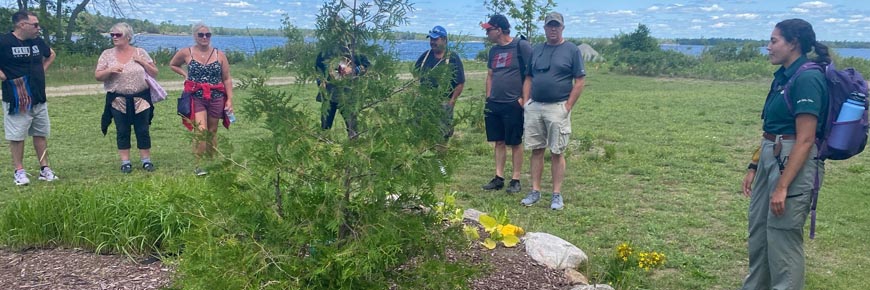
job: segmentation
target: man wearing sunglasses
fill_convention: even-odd
[[[39,37],[40,33],[39,20],[32,12],[20,11],[12,14],[13,31],[0,37],[0,81],[2,81],[2,94],[5,136],[9,143],[15,170],[13,177],[15,185],[28,185],[30,181],[23,165],[24,142],[27,135],[31,135],[40,166],[39,180],[52,181],[58,179],[49,166],[46,151],[50,125],[46,102],[45,85],[45,71],[55,59],[54,51]]]
[[[479,24],[486,30],[487,39],[494,44],[489,50],[487,66],[488,70],[485,85],[486,100],[485,109],[485,122],[487,141],[494,143],[495,177],[488,183],[482,186],[482,190],[499,190],[504,187],[507,147],[511,147],[512,155],[512,177],[506,190],[507,194],[521,192],[520,178],[523,159],[523,149],[521,145],[523,134],[523,109],[521,101],[522,87],[525,68],[531,56],[531,47],[528,41],[510,37],[510,24],[505,16],[497,14],[491,17],[488,22]]]
[[[538,44],[534,47],[530,64],[523,88],[523,100],[525,104],[525,147],[532,150],[530,161],[532,184],[532,191],[520,202],[526,206],[531,206],[540,199],[541,179],[544,163],[544,152],[548,147],[551,152],[551,166],[553,185],[553,193],[550,207],[554,210],[560,210],[564,207],[561,187],[566,168],[564,153],[568,145],[571,132],[571,112],[584,88],[586,73],[579,48],[575,44],[565,41],[562,34],[565,27],[563,17],[560,13],[552,12],[545,17],[545,25],[546,43]]]

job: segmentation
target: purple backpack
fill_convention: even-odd
[[[784,94],[788,110],[794,115],[791,100],[788,95],[789,87],[799,74],[807,70],[815,69],[822,71],[825,75],[829,99],[827,119],[823,124],[822,135],[815,138],[818,149],[817,159],[822,160],[830,159],[835,160],[845,160],[860,153],[865,149],[868,139],[868,129],[870,125],[868,121],[868,103],[865,99],[863,115],[858,120],[843,122],[836,122],[844,103],[854,94],[868,96],[868,89],[867,84],[861,73],[852,68],[837,71],[833,63],[823,67],[814,62],[807,62],[801,66],[786,84]],[[820,183],[817,171],[812,195],[810,238],[814,238],[815,230],[816,208]],[[831,136],[831,132],[836,130],[842,136],[847,136],[846,149],[839,149],[829,146],[828,140]]]

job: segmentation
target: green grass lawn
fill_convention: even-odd
[[[485,192],[479,189],[494,173],[491,149],[480,126],[483,116],[481,111],[470,111],[475,121],[460,124],[451,143],[451,153],[464,155],[449,166],[453,181],[444,190],[457,192],[460,205],[490,212],[507,210],[512,222],[531,232],[549,232],[572,242],[590,255],[589,276],[594,279],[620,242],[632,242],[637,250],[653,250],[667,254],[667,266],[650,275],[650,289],[736,289],[747,272],[746,229],[748,199],[740,195],[740,186],[750,154],[760,139],[760,111],[768,85],[765,80],[750,82],[724,82],[636,77],[610,74],[592,69],[587,78],[587,86],[572,115],[573,136],[567,157],[568,169],[563,187],[566,209],[556,212],[549,210],[549,162],[545,165],[543,201],[528,209],[519,205],[522,194],[512,195],[501,192]],[[149,180],[156,184],[192,181],[193,160],[188,132],[180,125],[172,99],[158,104],[152,127],[154,174],[135,169],[132,175],[120,174],[113,128],[106,137],[98,131],[104,96],[57,97],[49,100],[53,127],[49,145],[49,159],[61,180],[50,185],[36,180],[35,174],[29,187],[14,187],[8,162],[0,171],[4,177],[0,185],[0,206],[16,198],[28,198],[50,189],[85,188],[98,184],[116,184],[123,187],[135,180]],[[819,204],[818,232],[816,240],[807,242],[808,270],[807,289],[864,289],[864,277],[870,270],[870,213],[865,209],[870,207],[870,152],[847,161],[829,161]],[[220,129],[220,137],[233,143],[235,160],[244,160],[246,146],[268,131],[236,114],[239,121],[228,130]],[[468,111],[483,98],[483,74],[470,77],[457,108],[458,115]],[[311,87],[285,86],[286,90],[301,95],[294,100],[313,113],[318,107]],[[29,173],[36,174],[36,161],[29,140],[24,159]],[[530,188],[527,150],[522,180],[524,192]],[[244,102],[248,95],[240,89],[236,102]],[[342,134],[343,126],[338,119],[333,133]],[[481,65],[466,65],[469,72],[482,70]],[[139,157],[133,153],[135,165]]]

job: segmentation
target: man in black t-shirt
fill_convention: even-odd
[[[15,168],[14,181],[16,185],[27,185],[30,181],[23,166],[24,141],[27,135],[32,136],[35,150],[41,167],[39,176],[39,180],[52,181],[58,179],[49,166],[46,154],[47,140],[50,130],[50,123],[47,110],[45,88],[45,71],[55,59],[55,52],[39,37],[40,31],[39,20],[32,12],[20,11],[12,15],[13,31],[0,37],[0,81],[2,81],[2,94],[5,137],[9,142]]]
[[[447,51],[447,30],[441,26],[435,26],[429,33],[430,45],[431,49],[423,53],[418,59],[415,64],[415,68],[420,74],[420,79],[421,85],[430,86],[434,88],[438,88],[438,81],[433,70],[442,67],[447,67],[451,69],[450,91],[445,90],[445,96],[447,100],[443,103],[445,112],[441,121],[443,135],[446,141],[453,133],[452,123],[453,117],[453,110],[456,101],[463,91],[465,80],[464,68],[461,59],[457,54]]]

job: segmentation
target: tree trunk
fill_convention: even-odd
[[[71,42],[71,37],[76,28],[76,19],[79,14],[83,12],[90,0],[84,0],[75,7],[71,13],[68,21],[67,26],[66,34],[64,39],[67,43]]]
[[[54,38],[56,42],[62,42],[63,38],[63,0],[57,0],[56,5],[56,19],[55,38]]]
[[[48,13],[48,0],[39,0],[39,11],[38,16],[41,21],[48,22],[49,20],[50,15]],[[52,42],[50,37],[44,37],[45,42],[50,46]],[[51,32],[49,27],[51,26],[45,25],[47,26],[42,28],[45,29],[49,30],[49,31],[45,31],[45,33],[49,33]]]
[[[28,6],[29,0],[17,0],[17,4],[20,12],[21,11],[27,10]]]

